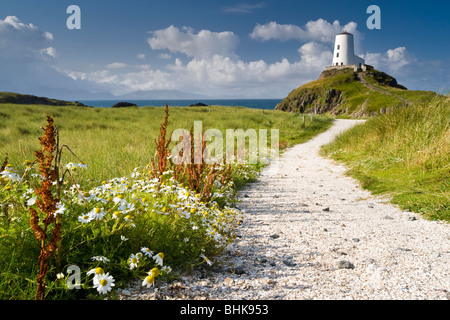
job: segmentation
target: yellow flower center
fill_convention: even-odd
[[[82,195],[85,197],[90,197],[90,193],[88,192],[86,192]]]
[[[106,286],[108,283],[109,282],[105,279],[103,279],[100,281],[100,285],[102,286]]]
[[[132,219],[132,216],[131,215],[127,215],[126,218],[130,220]]]
[[[152,275],[148,275],[150,276],[146,276],[148,277],[146,278],[148,283],[153,283],[154,281],[154,276]]]
[[[146,202],[148,200],[146,198],[142,198],[142,202]]]
[[[138,260],[137,258],[133,258],[132,261],[133,264],[135,264],[139,261]]]
[[[83,219],[88,220],[90,216],[89,215],[85,215],[84,214]]]
[[[100,267],[98,267],[95,269],[95,273],[98,274],[104,274],[104,270]]]
[[[198,209],[194,208],[190,210],[191,214],[194,214],[197,210]]]
[[[97,214],[101,212],[101,209],[99,208],[95,208],[95,213]]]
[[[154,267],[151,271],[151,275],[154,277],[157,277],[159,274],[159,269],[155,267],[155,269]]]
[[[114,216],[119,217],[121,216],[121,213],[119,211],[115,211],[113,214]]]
[[[164,254],[161,252],[157,254],[162,258],[160,259],[164,259]]]
[[[167,210],[166,206],[165,208],[164,206],[162,209],[162,212],[166,212]]]
[[[119,195],[117,196],[119,199],[123,199],[123,195]]]

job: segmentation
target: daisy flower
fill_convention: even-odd
[[[107,274],[104,274],[94,278],[94,287],[92,288],[96,288],[98,292],[102,294],[106,294],[108,291],[112,290],[112,287],[115,286],[114,281],[115,281],[113,277],[108,274],[110,273],[105,273]]]
[[[27,206],[31,206],[35,204],[37,200],[37,197],[32,197],[27,201],[26,205],[27,203]]]
[[[161,269],[162,271],[166,273],[170,273],[172,270],[173,269],[169,266],[163,266]]]
[[[144,280],[142,283],[142,286],[145,286],[149,288],[152,286],[153,286],[155,278],[153,275],[149,274]]]
[[[161,252],[153,256],[153,258],[158,265],[163,266],[163,264],[164,254]]]
[[[58,210],[56,210],[54,214],[57,215],[57,214],[61,214],[61,215],[65,212],[66,208],[64,204],[58,203],[56,206]]]
[[[8,179],[16,182],[21,180],[21,178],[18,174],[8,170],[7,168],[6,170],[0,173],[0,174],[4,179]]]
[[[92,269],[87,272],[87,275],[95,274],[95,278],[97,276],[99,276],[104,274],[104,270],[100,267],[98,267],[93,269]]]
[[[130,259],[129,257],[130,270],[134,269],[135,267],[136,269],[139,262],[139,256],[136,254],[131,254]]]
[[[153,251],[152,251],[148,248],[146,247],[142,247],[141,249],[141,253],[142,251],[146,256],[151,257],[152,257]]]
[[[128,202],[122,197],[124,196],[120,194],[118,195],[111,200],[114,202],[114,203],[119,205],[120,206],[126,206]]]
[[[102,208],[95,208],[89,212],[89,215],[93,218],[91,219],[97,220],[101,220],[106,214],[106,212],[102,210],[104,209]]]
[[[93,220],[92,216],[88,214],[83,214],[85,215],[82,215],[78,217],[78,221],[82,223],[88,223],[92,221]]]

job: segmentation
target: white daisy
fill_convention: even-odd
[[[106,212],[102,210],[104,209],[102,208],[95,208],[89,212],[89,215],[93,218],[91,219],[97,220],[101,220],[106,214]]]
[[[8,170],[8,169],[4,171],[0,173],[0,174],[3,178],[18,182],[19,180],[20,182],[21,178],[18,174]]]
[[[26,206],[31,206],[35,204],[37,200],[37,197],[33,197],[29,199],[26,204],[28,205]]]
[[[54,214],[57,215],[57,214],[61,214],[61,215],[65,212],[66,208],[64,204],[59,203],[55,206],[59,209],[57,210],[56,210]]]
[[[130,259],[129,257],[130,270],[134,269],[135,267],[136,269],[139,262],[139,256],[136,254],[131,254]]]
[[[88,223],[92,221],[93,219],[91,215],[87,214],[84,214],[78,217],[78,221],[82,223]]]
[[[144,280],[142,283],[142,286],[145,286],[149,288],[152,286],[153,286],[155,278],[153,275],[149,274]]]
[[[153,258],[158,265],[163,266],[163,264],[164,254],[161,252],[153,256]]]
[[[96,288],[98,292],[102,294],[106,294],[108,291],[112,290],[112,287],[115,286],[114,281],[115,281],[113,277],[108,274],[110,273],[105,273],[107,274],[104,274],[94,278],[94,287],[92,288]]]
[[[146,256],[151,257],[152,257],[153,253],[153,251],[146,247],[142,247],[141,249],[141,253],[142,251]]]

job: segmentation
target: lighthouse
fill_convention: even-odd
[[[353,34],[344,31],[337,35],[335,41],[334,53],[332,62],[332,66],[336,66],[355,65],[360,68],[361,66],[365,64],[365,60],[359,57],[354,54],[354,41]]]

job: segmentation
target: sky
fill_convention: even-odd
[[[101,99],[119,97],[147,98],[181,93],[213,98],[284,98],[292,90],[307,82],[317,79],[325,66],[331,65],[335,35],[345,30],[355,35],[355,53],[379,70],[394,76],[399,83],[412,90],[430,90],[445,94],[450,87],[450,3],[446,1],[387,1],[345,0],[335,1],[267,0],[263,1],[177,0],[154,1],[150,0],[70,0],[2,0],[0,4],[0,90],[39,95],[71,100]],[[370,29],[366,23],[373,13],[366,10],[371,4],[380,7],[380,29]],[[77,5],[80,9],[80,29],[69,29],[66,22],[72,18],[73,11],[67,12],[69,5]]]

